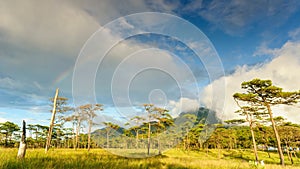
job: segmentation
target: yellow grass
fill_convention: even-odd
[[[252,158],[251,151],[243,151],[233,150],[231,151],[221,150],[221,159],[218,158],[218,150],[210,150],[207,155],[206,151],[201,151],[197,152],[193,151],[188,152],[180,150],[173,149],[163,153],[164,155],[146,158],[129,158],[118,156],[101,149],[92,149],[90,153],[83,149],[75,151],[71,149],[51,149],[46,155],[43,149],[28,149],[24,160],[16,160],[17,149],[0,149],[0,168],[33,168],[31,169],[40,168],[83,168],[101,168],[108,169],[113,168],[117,169],[124,168],[132,169],[137,168],[151,168],[155,169],[158,168],[167,169],[200,168],[208,169],[212,168],[225,169],[238,169],[257,168],[254,164],[249,162]],[[272,153],[272,158],[268,161],[267,153],[263,152],[260,152],[260,156],[268,163],[274,163],[272,164],[266,164],[264,168],[271,169],[278,169],[282,168],[281,166],[276,164],[278,159],[275,153]],[[299,161],[295,166],[288,165],[285,169],[293,169],[300,168]],[[132,150],[123,150],[125,154]],[[122,153],[120,149],[118,153]],[[263,168],[261,165],[258,168]],[[116,150],[112,151],[116,153]]]

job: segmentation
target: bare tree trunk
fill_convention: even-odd
[[[76,132],[75,140],[75,144],[74,147],[76,151],[78,147],[78,146],[79,132],[81,123],[81,119],[79,119],[77,123]]]
[[[25,157],[26,151],[26,123],[23,119],[23,126],[22,135],[19,148],[17,156],[18,159],[23,159]]]
[[[91,141],[91,132],[92,122],[90,119],[89,123],[88,134],[88,151],[90,151]]]
[[[292,159],[291,159],[288,147],[287,141],[285,139],[285,143],[287,150],[287,154],[288,158],[292,163]]]
[[[278,153],[280,158],[280,162],[283,167],[284,165],[284,157],[281,147],[281,143],[280,138],[278,132],[276,128],[276,125],[274,121],[272,111],[270,106],[267,102],[265,105],[266,105],[270,118],[272,124],[273,130],[274,131],[277,143]]]
[[[49,150],[51,142],[52,134],[52,132],[54,124],[55,117],[56,111],[56,102],[58,95],[59,90],[57,87],[53,103],[53,107],[51,120],[48,134],[45,148],[45,152],[47,152]]]
[[[259,160],[257,152],[257,148],[254,134],[253,129],[252,122],[250,122],[250,129],[252,137],[253,146],[255,157],[256,162],[260,161]]]
[[[294,163],[292,155],[292,152],[289,152],[289,149],[290,147],[287,141],[285,141],[287,149],[287,154],[289,158],[289,160],[290,160],[293,165]]]

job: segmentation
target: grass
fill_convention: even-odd
[[[204,151],[192,151],[188,152],[174,149],[168,151],[159,156],[144,158],[129,158],[117,156],[101,149],[92,149],[90,153],[85,150],[79,150],[75,151],[70,149],[52,149],[46,154],[44,153],[44,149],[28,149],[26,153],[26,158],[22,160],[16,159],[17,149],[0,149],[0,168],[6,169],[6,168],[10,169],[45,168],[49,169],[64,168],[62,169],[74,168],[117,169],[124,168],[133,169],[137,168],[142,169],[142,168],[155,169],[157,168],[168,169],[201,168],[206,169],[214,168],[223,169],[249,169],[257,167],[248,161],[253,160],[253,156],[251,151],[247,150],[221,150],[221,159],[218,159],[218,150],[209,150],[208,154]],[[260,158],[265,161],[266,165],[265,166],[266,169],[278,169],[283,168],[279,165],[276,164],[280,163],[276,153],[271,153],[271,158],[268,157],[267,153],[263,152],[259,152]],[[295,159],[296,164],[292,165],[287,165],[284,169],[293,169],[300,168],[300,162]],[[286,163],[289,164],[288,159],[286,159]]]

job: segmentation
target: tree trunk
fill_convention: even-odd
[[[26,151],[26,123],[23,119],[23,126],[22,135],[19,148],[17,156],[18,159],[23,159],[25,157]]]
[[[53,103],[53,107],[51,120],[48,134],[45,148],[45,152],[47,152],[49,149],[51,144],[52,132],[54,124],[55,117],[56,111],[56,102],[58,95],[59,90],[57,87]]]
[[[88,153],[90,151],[91,141],[91,132],[92,122],[90,119],[89,123],[88,134]]]
[[[293,152],[289,152],[290,147],[287,141],[285,142],[286,144],[287,150],[287,154],[292,164],[294,164],[292,153]]]
[[[286,140],[284,141],[287,149],[287,154],[288,158],[292,163],[292,160],[290,156],[290,153],[289,153],[287,141]]]
[[[75,131],[75,126],[74,122],[72,128],[72,132],[73,138],[72,136],[73,146],[74,150],[75,149],[76,141],[75,137],[76,139]]]
[[[136,149],[140,148],[138,147],[139,135],[139,130],[136,130]]]
[[[5,137],[5,147],[8,147],[8,132],[6,132]]]
[[[255,137],[253,129],[252,122],[250,122],[250,129],[252,137],[253,146],[255,157],[256,162],[260,161],[259,160],[257,152],[257,148],[256,144]]]
[[[74,148],[76,151],[79,146],[78,139],[79,141],[79,132],[81,123],[81,119],[78,119],[76,130],[75,143]]]
[[[266,150],[269,158],[271,158],[271,157],[270,153],[268,149],[268,145],[266,144],[265,143]]]
[[[272,125],[273,131],[274,131],[277,143],[278,153],[280,158],[280,162],[283,167],[284,165],[284,157],[281,147],[281,143],[279,135],[277,131],[275,122],[274,121],[272,111],[270,106],[267,102],[265,105],[266,105],[270,118]]]
[[[292,152],[294,156],[297,160],[298,161],[300,160],[298,158],[295,151],[294,151]]]

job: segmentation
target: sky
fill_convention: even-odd
[[[0,1],[0,122],[12,121],[18,124],[24,119],[30,124],[48,124],[51,116],[49,98],[53,97],[56,88],[60,88],[60,95],[69,98],[69,104],[76,106],[90,102],[104,103],[104,109],[94,121],[99,122],[106,120],[123,122],[142,112],[142,103],[151,103],[168,108],[173,116],[186,111],[196,110],[201,105],[216,111],[219,118],[226,120],[239,117],[234,112],[237,108],[232,97],[233,93],[242,91],[239,84],[254,78],[271,79],[273,83],[289,91],[299,90],[300,54],[300,2],[296,0],[252,0],[210,0],[179,1],[159,0],[98,0],[82,1],[78,0],[52,1],[27,0],[29,1]],[[282,106],[274,106],[274,114],[283,116],[289,121],[300,123],[299,105],[286,107]]]

